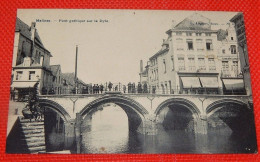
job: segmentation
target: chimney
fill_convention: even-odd
[[[31,30],[30,28],[31,32],[31,40],[35,41],[34,40],[36,28],[36,22],[32,22],[31,25]]]
[[[143,62],[144,61],[140,60],[140,73],[144,72],[143,71]]]

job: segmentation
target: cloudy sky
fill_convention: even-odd
[[[28,25],[37,20],[50,20],[47,22],[37,22],[36,27],[44,45],[52,54],[51,65],[60,64],[62,68],[62,72],[74,72],[75,62],[75,58],[76,44],[79,48],[78,53],[78,77],[87,83],[103,83],[107,81],[124,83],[133,82],[138,82],[139,78],[139,63],[141,59],[146,63],[151,56],[160,50],[163,39],[167,38],[166,31],[172,26],[172,22],[178,23],[187,17],[196,12],[210,19],[212,23],[222,24],[221,28],[225,28],[230,19],[237,13],[233,12],[208,12],[190,11],[134,10],[90,10],[46,9],[18,9],[17,16]],[[69,21],[74,19],[74,23]]]

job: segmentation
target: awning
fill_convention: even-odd
[[[243,90],[244,88],[244,84],[243,79],[223,79],[224,87],[225,85],[226,90]]]
[[[202,87],[207,88],[218,88],[219,87],[218,84],[218,78],[216,77],[200,77],[200,80],[202,84]]]
[[[183,88],[200,88],[201,86],[200,82],[198,77],[181,77],[182,82],[183,84]]]
[[[33,88],[36,82],[13,82],[11,86],[13,88]]]

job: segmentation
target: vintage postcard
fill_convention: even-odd
[[[133,10],[45,9],[18,9],[17,14],[14,36],[13,56],[10,92],[10,103],[8,121],[6,153],[79,153],[83,154],[104,153],[236,153],[257,153],[257,147],[247,45],[243,13],[237,12]]]

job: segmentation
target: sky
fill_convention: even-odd
[[[44,46],[52,53],[51,65],[61,64],[62,72],[74,72],[75,68],[75,61],[76,45],[78,45],[78,77],[86,83],[91,83],[98,84],[110,81],[114,83],[118,83],[139,82],[140,60],[143,60],[145,65],[151,56],[160,50],[163,39],[168,38],[165,32],[171,28],[173,23],[178,23],[196,12],[210,19],[212,23],[220,24],[212,26],[212,29],[226,28],[229,21],[237,12],[180,11],[160,10],[110,10],[78,9],[18,9],[17,16],[23,21],[30,26],[31,22],[38,20],[45,20],[41,22],[36,22],[36,27]]]

